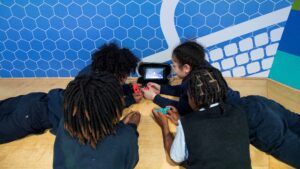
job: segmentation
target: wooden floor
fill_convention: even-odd
[[[45,134],[29,136],[23,139],[6,144],[0,145],[0,169],[48,169],[52,168],[54,136],[47,132]],[[170,165],[164,154],[161,132],[158,126],[156,125],[151,116],[151,109],[157,106],[149,101],[143,100],[140,104],[136,104],[126,109],[124,113],[125,114],[132,110],[140,111],[142,115],[141,122],[138,128],[140,134],[139,139],[139,149],[140,159],[136,169],[179,169],[180,167]],[[258,78],[250,78],[244,79],[236,78],[226,79],[232,88],[240,91],[243,96],[253,94],[269,97],[283,104],[292,110],[300,112],[299,102],[300,98],[300,92],[289,88],[270,80]],[[42,91],[46,92],[50,89],[55,88],[65,88],[66,84],[72,79],[66,78],[68,79],[0,79],[0,99],[25,94],[29,92]],[[253,169],[288,169],[289,167],[268,156],[252,147],[251,148],[251,156]],[[174,79],[173,84],[179,83],[180,82]],[[172,125],[172,131],[175,131],[175,127]]]

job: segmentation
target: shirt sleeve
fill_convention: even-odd
[[[181,123],[179,119],[178,124],[176,134],[171,147],[170,154],[171,159],[177,163],[180,163],[186,160],[187,160],[188,156],[188,151],[185,140],[184,131]]]
[[[161,85],[161,88],[160,93],[163,94],[174,96],[180,96],[181,92],[181,85],[177,85],[173,86],[169,85]]]

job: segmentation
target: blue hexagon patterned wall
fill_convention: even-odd
[[[0,0],[0,77],[67,77],[74,76],[86,65],[90,63],[90,55],[99,46],[108,42],[115,42],[121,46],[130,48],[138,57],[147,61],[156,61],[169,62],[172,48],[187,39],[195,39],[207,47],[207,58],[214,66],[219,68],[225,76],[265,76],[271,66],[284,26],[292,0],[266,0],[262,1],[250,0],[230,0],[196,1],[190,0],[160,1],[154,0],[146,1],[138,0],[134,1],[126,0],[115,1],[107,0],[98,1],[94,0],[46,0],[42,1],[34,0]],[[282,19],[273,20],[271,19],[281,13]],[[257,25],[248,29],[243,29],[248,25]],[[268,20],[272,21],[261,24],[264,20]],[[234,31],[235,29],[244,31]],[[227,34],[231,30],[232,34]]]

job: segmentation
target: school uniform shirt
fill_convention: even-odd
[[[135,125],[131,124],[126,126],[122,121],[116,127],[116,134],[109,135],[102,140],[97,143],[96,149],[94,149],[89,145],[82,145],[65,130],[63,126],[63,118],[59,124],[54,146],[54,155],[53,168],[56,169],[122,169],[133,169],[136,165],[139,159],[138,152],[138,134]]]
[[[178,125],[175,138],[171,147],[170,153],[171,159],[178,163],[180,163],[187,160],[187,165],[189,169],[208,168],[226,168],[239,169],[241,168],[246,169],[251,167],[249,148],[248,128],[245,113],[239,109],[225,104],[225,112],[222,112],[221,107],[216,104],[211,106],[209,110],[201,109],[197,112],[191,113],[181,118]]]

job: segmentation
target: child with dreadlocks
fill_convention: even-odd
[[[98,72],[100,73],[90,73],[77,77],[69,83],[64,93],[63,108],[64,114],[59,124],[54,146],[54,157],[53,168],[56,169],[64,168],[69,169],[81,168],[114,169],[124,168],[125,169],[133,169],[138,161],[138,139],[137,126],[140,120],[140,112],[132,112],[126,116],[123,120],[120,120],[124,106],[123,100],[122,89],[119,80],[109,73]]]
[[[231,104],[240,106],[246,113],[248,121],[250,143],[261,151],[271,155],[279,160],[288,164],[296,168],[300,168],[300,115],[290,111],[278,103],[274,101],[261,96],[254,95],[252,96],[240,97],[239,92],[234,91],[229,88],[227,94],[226,102]],[[162,107],[168,106],[177,108],[180,115],[183,116],[192,112],[192,110],[188,104],[187,93],[187,79],[189,78],[189,74],[198,67],[204,66],[213,67],[205,60],[203,47],[195,42],[185,42],[174,49],[172,58],[174,70],[179,78],[183,78],[183,83],[179,86],[165,86],[152,83],[149,85],[155,86],[156,90],[153,89],[144,91],[145,98],[152,99],[157,104]],[[160,93],[180,96],[179,102],[163,98],[156,93]]]
[[[0,100],[0,144],[10,142],[24,137],[31,134],[41,134],[47,129],[51,129],[51,133],[55,134],[60,120],[63,113],[62,103],[64,91],[63,89],[53,89],[46,93],[41,92],[35,93],[30,93],[28,94],[10,98],[4,100]],[[141,93],[133,93],[130,86],[126,84],[124,84],[129,74],[134,72],[137,65],[138,60],[127,48],[120,48],[112,43],[110,44],[106,44],[100,47],[93,55],[92,60],[92,64],[83,69],[79,74],[87,74],[91,72],[108,72],[113,74],[120,82],[122,84],[126,107],[130,106],[131,104],[140,102],[143,97]]]
[[[250,169],[251,167],[249,148],[249,140],[247,119],[244,111],[237,107],[225,103],[226,95],[228,87],[220,72],[216,69],[211,67],[204,67],[192,72],[188,81],[187,94],[188,92],[188,102],[193,111],[179,119],[177,110],[174,108],[169,111],[167,116],[161,113],[153,111],[154,118],[161,128],[164,142],[164,146],[167,156],[177,163],[181,163],[185,161],[188,169],[209,168],[216,168],[220,169],[224,168],[239,169]],[[178,124],[175,139],[169,129],[168,122],[168,117],[174,122]]]

